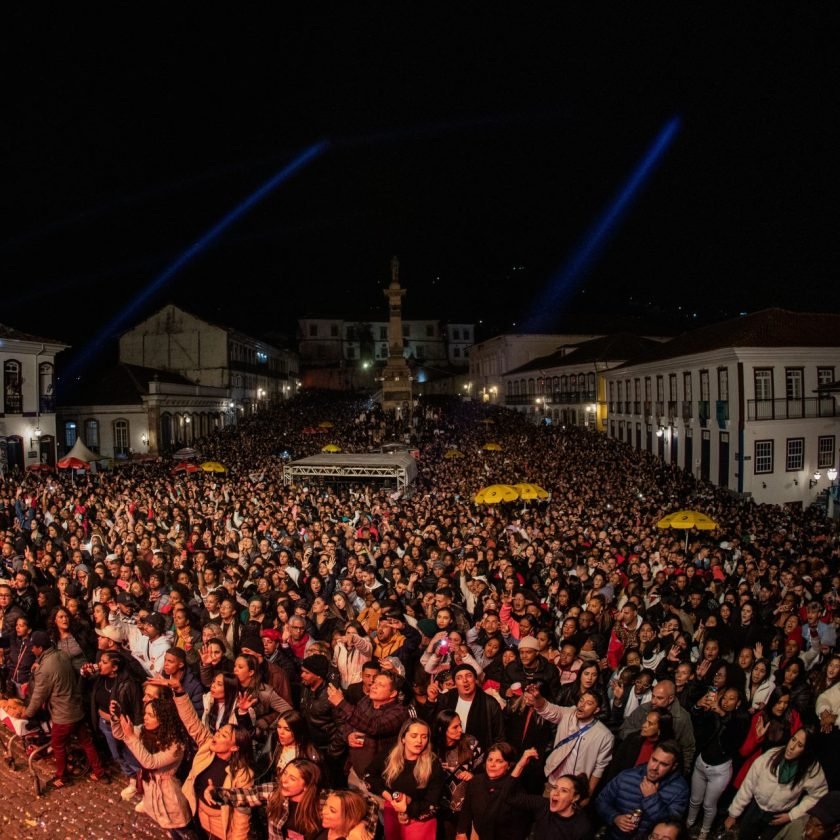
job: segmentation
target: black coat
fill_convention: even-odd
[[[463,722],[464,731],[476,738],[483,752],[487,751],[492,744],[504,739],[504,721],[501,708],[496,700],[481,689],[477,688],[468,716],[467,721]],[[436,706],[437,711],[444,709],[455,710],[458,702],[458,691],[452,690],[439,697]]]

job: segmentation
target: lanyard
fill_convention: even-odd
[[[580,737],[594,725],[596,721],[592,720],[588,724],[567,736],[552,748],[552,749],[548,754],[549,757],[556,750],[570,742]]]

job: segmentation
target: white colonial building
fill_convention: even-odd
[[[233,329],[211,323],[170,304],[122,335],[119,344],[120,363],[177,373],[194,384],[226,390],[229,397],[243,413],[253,413],[260,406],[289,398],[295,393],[299,380],[297,353],[283,350]]]
[[[602,334],[571,334],[502,334],[477,344],[471,349],[469,359],[469,379],[465,387],[466,395],[473,399],[478,399],[489,402],[503,403],[506,385],[502,374],[520,367],[539,357],[570,352],[579,345]]]
[[[606,432],[606,388],[604,375],[610,370],[656,345],[656,340],[627,333],[619,333],[590,340],[575,347],[563,347],[553,353],[538,357],[503,374],[503,404],[525,414],[538,422],[548,421],[565,425],[576,425]]]
[[[752,495],[758,502],[809,505],[830,483],[828,471],[837,469],[837,436],[840,429],[840,409],[831,393],[817,393],[817,387],[836,381],[840,362],[840,315],[798,313],[774,308],[696,330],[650,349],[624,365],[605,373],[608,434],[639,450],[645,450],[723,488]]]
[[[0,473],[16,468],[21,470],[39,462],[53,465],[56,460],[56,430],[54,385],[55,381],[55,356],[69,346],[58,341],[28,334],[0,324],[0,361],[2,365],[3,385],[0,397]]]

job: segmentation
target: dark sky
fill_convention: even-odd
[[[797,4],[794,14],[769,14],[766,3],[735,19],[730,6],[683,2],[674,18],[641,3],[620,17],[604,6],[592,17],[475,13],[458,19],[443,5],[417,17],[377,15],[242,18],[196,6],[180,11],[114,5],[113,17],[11,17],[5,26],[6,85],[0,198],[5,222],[0,241],[4,291],[0,322],[83,345],[98,334],[183,251],[304,148],[325,137],[333,143],[328,151],[230,228],[129,319],[130,323],[168,301],[257,334],[290,331],[301,313],[384,318],[382,293],[392,253],[401,258],[407,316],[481,320],[489,331],[522,323],[541,291],[559,272],[669,119],[680,116],[681,132],[556,314],[608,312],[655,316],[675,327],[773,305],[820,310],[840,310],[837,258],[840,129],[837,14],[818,4]]]

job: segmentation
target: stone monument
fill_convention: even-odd
[[[396,256],[391,259],[391,284],[383,292],[388,301],[389,309],[389,324],[388,329],[389,355],[382,377],[382,405],[385,410],[407,410],[412,400],[411,373],[403,353],[402,299],[407,291],[399,286],[399,261]]]

